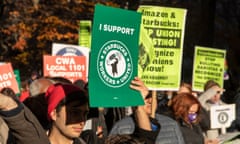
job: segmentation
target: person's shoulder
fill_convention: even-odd
[[[176,121],[174,119],[169,116],[161,114],[157,114],[157,112],[155,117],[158,121],[162,122],[160,121]]]
[[[113,126],[109,134],[111,135],[114,134],[128,134],[133,133],[133,132],[135,128],[135,124],[133,118],[131,116],[127,116],[122,119],[116,122]]]
[[[116,122],[116,124],[125,124],[134,123],[133,117],[129,116],[125,116],[124,118]]]

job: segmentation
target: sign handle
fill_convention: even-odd
[[[152,110],[151,117],[154,118],[155,118],[155,116],[157,105],[157,91],[153,90],[155,91],[152,91]]]
[[[221,127],[221,134],[226,134],[226,127]]]

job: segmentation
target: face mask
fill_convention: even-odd
[[[192,114],[188,114],[188,118],[190,122],[193,122],[195,119],[196,121],[197,115],[198,114],[194,113]]]

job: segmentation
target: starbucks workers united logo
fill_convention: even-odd
[[[127,82],[130,78],[132,74],[133,69],[131,56],[127,48],[122,42],[116,40],[113,40],[106,42],[101,48],[98,55],[97,62],[97,68],[99,76],[101,79],[107,86],[116,88],[122,86],[127,83]]]

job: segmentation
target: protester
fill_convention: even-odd
[[[13,135],[15,139],[17,144],[30,144],[34,142],[34,144],[48,144],[49,142],[47,136],[45,132],[42,128],[38,121],[33,115],[28,108],[24,107],[18,100],[5,94],[0,93],[0,100],[1,98],[0,105],[0,115],[6,122],[8,126],[12,131],[11,132]]]
[[[0,144],[7,144],[8,136],[9,133],[9,129],[7,125],[1,117],[0,118]]]
[[[201,120],[200,113],[201,109],[201,105],[197,98],[191,94],[189,93],[179,93],[179,94],[174,97],[173,97],[171,105],[172,114],[173,118],[177,121],[180,126],[184,139],[184,141],[188,144],[207,144],[214,143],[214,144],[218,143],[218,140],[217,139],[213,140],[209,140],[206,138],[204,138],[203,132],[200,127],[199,122]]]
[[[40,78],[35,80],[29,85],[29,89],[30,97],[34,97],[38,95],[46,92],[49,86],[55,83],[56,83],[56,82],[48,78],[42,77]]]
[[[158,97],[157,95],[158,99],[156,100],[158,100],[157,104],[157,108],[156,112],[159,114],[168,115],[169,111],[169,104],[171,100],[171,99],[175,94],[175,92],[173,91],[168,90],[170,91],[158,91],[157,93]]]
[[[15,138],[13,136],[11,131],[8,127],[4,120],[0,117],[0,144],[15,144]],[[0,92],[1,93],[6,95],[14,99],[14,100],[18,100],[18,98],[15,93],[13,89],[8,87],[4,87],[6,88],[3,88]]]
[[[224,91],[224,89],[220,87],[220,85],[216,82],[212,80],[209,80],[205,83],[204,88],[204,92],[199,96],[199,100],[202,106],[204,111],[205,111],[205,119],[203,120],[205,124],[208,124],[209,126],[206,125],[206,127],[202,128],[206,135],[207,135],[208,131],[215,131],[215,133],[219,133],[220,131],[220,129],[211,129],[210,125],[211,121],[210,116],[210,108],[213,106],[221,105],[225,105],[225,103],[221,100],[221,96]],[[209,118],[206,118],[207,117]]]
[[[49,119],[51,123],[51,127],[49,130],[48,136],[51,143],[52,144],[62,144],[71,143],[78,144],[82,144],[86,143],[80,138],[80,135],[82,131],[87,117],[88,110],[88,98],[86,92],[76,86],[75,86],[71,84],[62,84],[58,83],[60,84],[55,84],[50,86],[47,91],[46,93],[46,97],[48,104],[48,119]]]
[[[184,144],[183,138],[180,130],[177,124],[174,120],[169,117],[163,115],[155,114],[155,117],[151,117],[153,111],[154,113],[156,109],[157,108],[153,108],[154,110],[152,110],[152,100],[153,101],[151,93],[149,93],[147,88],[142,81],[138,78],[134,81],[132,86],[137,85],[141,88],[144,93],[147,93],[147,95],[144,99],[145,104],[143,107],[144,110],[148,116],[150,120],[151,127],[151,131],[147,131],[151,134],[145,134],[145,136],[140,136],[142,137],[146,137],[146,136],[150,139],[155,139],[154,143],[159,144],[169,144],[167,143],[176,144]],[[116,123],[111,130],[109,135],[113,135],[120,134],[120,135],[125,134],[132,134],[136,133],[137,125],[137,124],[134,118],[134,115],[130,115],[132,116],[127,116],[121,120]],[[157,137],[155,140],[156,135],[154,135],[159,129],[160,127],[161,129],[159,133],[158,131]]]
[[[209,111],[211,106],[214,105],[224,105],[225,103],[221,100],[221,96],[224,91],[225,90],[221,88],[219,84],[212,80],[210,80],[206,82],[204,86],[204,92],[199,96],[199,100],[203,107],[208,111]]]
[[[39,73],[35,70],[33,71],[32,72],[30,78],[28,80],[28,84],[31,84],[32,82],[40,77]]]
[[[54,83],[55,82],[47,78],[42,78],[44,77],[37,79],[32,82],[29,87],[29,90],[30,96],[23,101],[23,102],[31,111],[36,117],[42,126],[45,130],[48,130],[49,126],[49,122],[47,118],[47,103],[45,98],[45,94],[49,86],[53,85]]]
[[[48,132],[48,135],[46,135],[46,131],[42,128],[40,124],[34,115],[30,111],[30,110],[18,101],[6,95],[0,94],[0,115],[7,123],[9,128],[13,130],[13,134],[16,138],[16,142],[20,144],[32,144],[34,141],[34,144],[53,144],[57,143],[59,144],[74,143],[72,144],[84,143],[79,136],[81,134],[83,126],[87,117],[86,116],[88,109],[88,98],[85,92],[81,89],[77,87],[72,84],[54,84],[49,87],[46,93],[46,97],[48,104],[48,111],[47,113],[48,119],[52,124]],[[150,125],[149,118],[140,106],[136,111],[136,118],[138,122],[138,126],[144,130],[150,130]],[[133,88],[139,91],[142,90],[137,87]]]
[[[96,144],[104,144],[104,141],[108,134],[107,130],[106,123],[104,116],[104,108],[92,107],[90,107],[89,110],[88,117],[82,133],[81,136],[87,143]],[[88,93],[88,90],[87,83],[84,81],[80,79],[77,79],[73,84],[79,87],[85,89]]]
[[[202,109],[201,107],[200,112],[199,114],[201,118],[199,122],[200,126],[204,133],[206,133],[207,129],[208,131],[210,127],[210,118],[208,113],[203,107]],[[196,93],[193,92],[192,87],[191,85],[185,82],[182,82],[178,91],[177,90],[177,94],[186,93],[188,93],[194,95],[196,97],[197,97]]]
[[[19,98],[22,103],[26,98],[28,98],[30,94],[29,93],[29,84],[27,80],[23,81],[21,83],[21,90]]]

